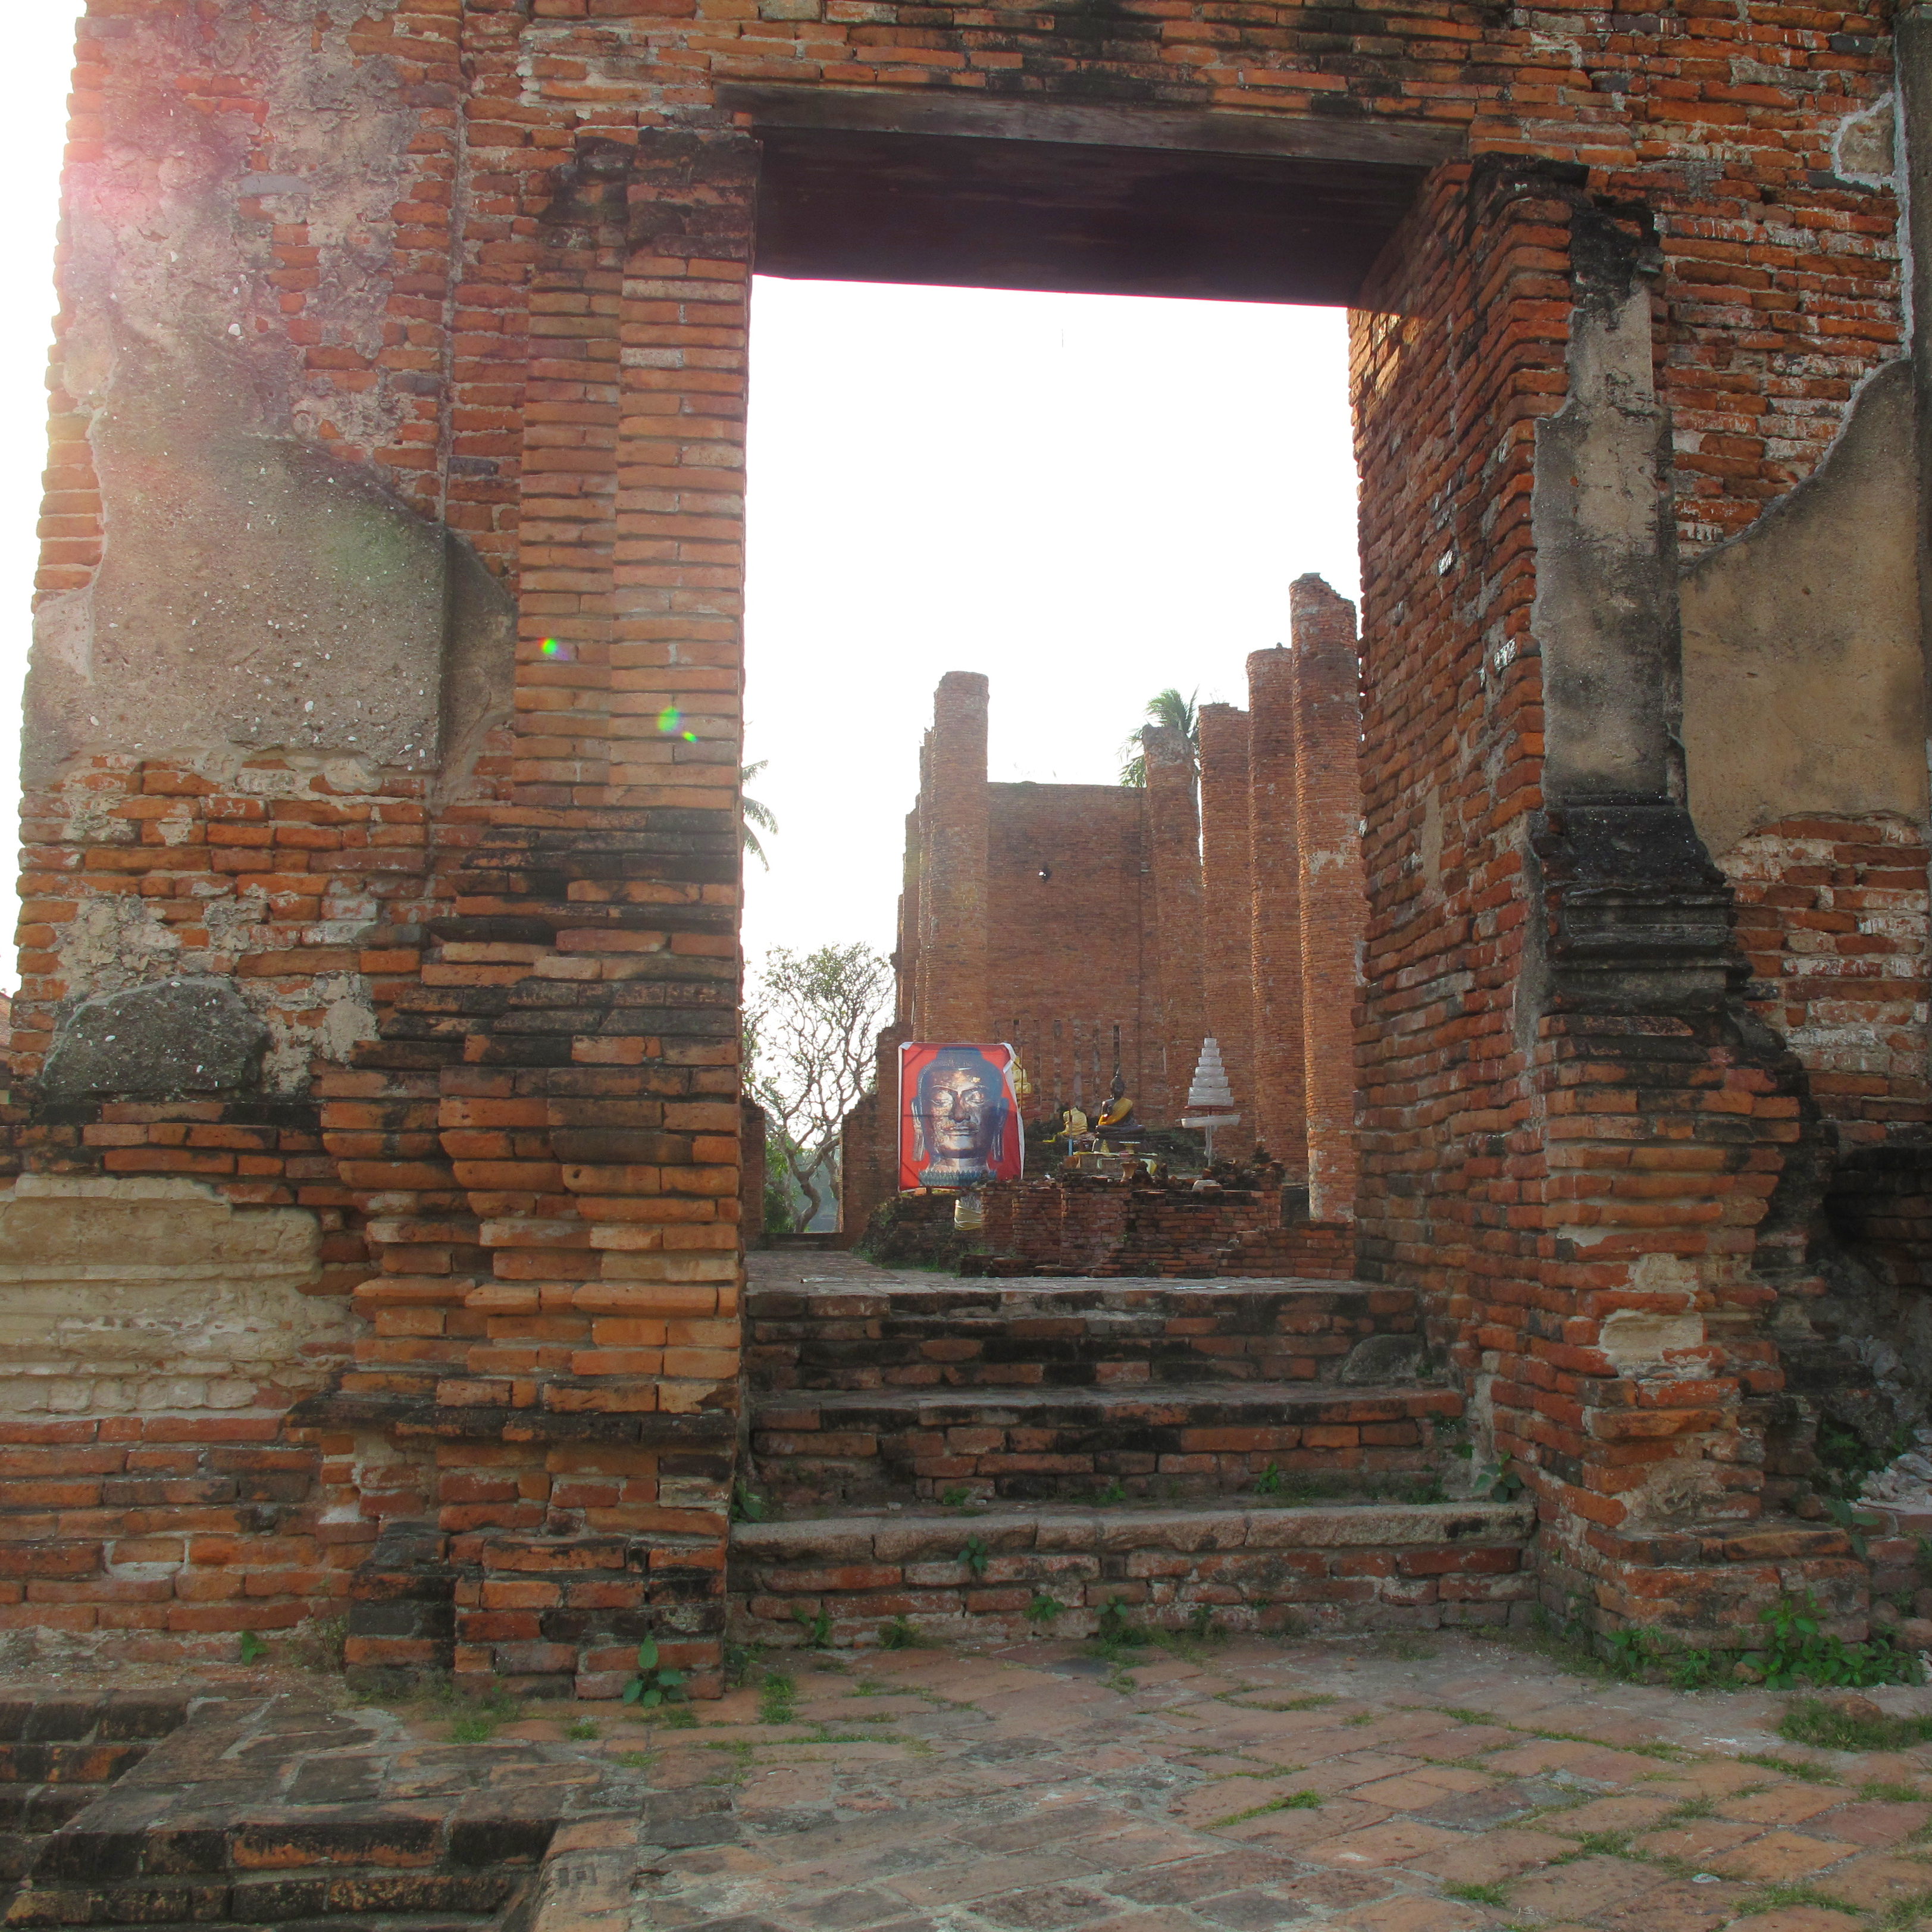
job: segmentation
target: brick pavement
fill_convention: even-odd
[[[1185,1658],[1149,1648],[1121,1670],[1066,1642],[825,1657],[794,1666],[792,1700],[754,1684],[664,1725],[608,1718],[585,1750],[646,1760],[654,1787],[720,1792],[729,1808],[674,1814],[677,1829],[617,1819],[565,1827],[553,1845],[536,1932],[651,1932],[677,1927],[766,1932],[1245,1932],[1309,1921],[1362,1931],[1707,1932],[1742,1917],[1755,1932],[1902,1932],[1932,1907],[1932,1748],[1857,1756],[1786,1746],[1774,1731],[1784,1697],[1756,1690],[1689,1694],[1584,1680],[1520,1648],[1459,1636],[1274,1644],[1240,1639]],[[1932,1690],[1873,1693],[1897,1711],[1932,1709]],[[501,1739],[562,1738],[561,1720],[508,1726]]]

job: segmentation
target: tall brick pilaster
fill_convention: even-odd
[[[1291,596],[1294,645],[1298,843],[1300,897],[1308,1161],[1312,1216],[1318,1220],[1353,1220],[1358,1163],[1355,1130],[1354,1011],[1360,998],[1360,957],[1367,916],[1360,835],[1360,696],[1354,608],[1318,576],[1305,575],[1292,585]]]
[[[1256,1138],[1294,1184],[1306,1172],[1306,1124],[1303,1030],[1300,880],[1298,848],[1293,657],[1278,647],[1250,655],[1250,836],[1253,880],[1251,952],[1253,1007],[1254,1123]]]
[[[1148,726],[1142,733],[1147,775],[1146,806],[1147,845],[1154,890],[1154,989],[1158,1004],[1145,1014],[1142,1028],[1145,1102],[1150,1120],[1168,1126],[1179,1116],[1202,1039],[1202,892],[1194,754],[1184,734],[1168,726]]]
[[[922,1010],[916,1016],[919,1036],[928,1040],[981,1040],[987,1027],[988,815],[988,680],[978,673],[951,672],[942,677],[935,694],[934,724],[927,742],[920,812],[922,853],[919,934]]]
[[[1227,704],[1207,704],[1200,710],[1200,765],[1203,911],[1202,982],[1204,1033],[1216,1038],[1237,1104],[1250,1127],[1255,1119],[1253,959],[1252,956],[1253,870],[1250,824],[1249,718],[1246,711]],[[1230,1135],[1230,1145],[1238,1145],[1246,1136]]]

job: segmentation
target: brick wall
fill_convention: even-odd
[[[1352,323],[1362,516],[1367,943],[1360,1265],[1420,1290],[1495,1448],[1514,1456],[1544,1510],[1545,1588],[1579,1592],[1600,1618],[1723,1622],[1723,1608],[1810,1584],[1856,1609],[1850,1555],[1777,1525],[1701,1567],[1693,1526],[1754,1522],[1754,1447],[1778,1373],[1752,1286],[1756,1233],[1804,1107],[1804,1067],[1738,1026],[1719,956],[1724,900],[1684,848],[1605,838],[1600,801],[1545,796],[1546,691],[1535,491],[1538,436],[1572,394],[1571,336],[1598,326],[1615,262],[1642,258],[1678,541],[1692,551],[1738,532],[1817,466],[1859,382],[1903,346],[1896,197],[1834,172],[1834,138],[1892,86],[1886,20],[1860,8],[1474,20],[1444,4],[1342,22],[1316,46],[1286,14],[1224,21],[1201,9],[1007,18],[834,1],[700,18],[694,0],[441,0],[362,20],[94,0],[76,74],[42,600],[16,1058],[19,1161],[47,1176],[198,1178],[218,1196],[313,1215],[358,1359],[337,1395],[304,1412],[332,1528],[346,1544],[405,1508],[440,1526],[461,1567],[458,1666],[602,1684],[616,1640],[654,1618],[700,1667],[715,1654],[739,1286],[734,975],[744,335],[756,144],[716,88],[734,80],[1271,117],[1287,128],[1422,125],[1459,135],[1384,256]],[[185,354],[225,398],[267,398],[259,446],[328,470],[398,529],[457,533],[517,615],[503,722],[372,761],[301,726],[302,692],[329,704],[338,675],[269,654],[296,700],[285,745],[206,699],[220,668],[186,656],[178,689],[199,749],[58,700],[152,476],[116,467],[120,405],[164,388],[104,318],[140,312],[142,355]],[[38,1087],[46,1052],[80,998],[176,973],[197,956],[281,1030],[267,1085],[182,1102],[124,1091],[56,1105]],[[1626,878],[1645,964],[1616,978],[1591,923],[1606,852],[1678,853],[1676,882]],[[12,1538],[107,1604],[113,1593],[91,1540],[23,1504]],[[194,232],[196,273],[162,274],[148,238]],[[1683,1343],[1670,1363],[1624,1346],[1640,1316]],[[226,596],[214,540],[173,574]],[[172,1605],[194,1602],[192,1564],[154,1556]],[[301,1602],[336,1602],[342,1572],[307,1573]],[[213,1455],[222,1436],[194,1413],[179,1439]],[[558,1580],[580,1559],[602,1610]],[[250,585],[250,620],[277,608],[268,578]]]
[[[1359,676],[1354,609],[1318,577],[1303,576],[1292,587],[1295,754],[1295,854],[1300,874],[1302,1016],[1310,1211],[1316,1220],[1353,1220],[1357,1184],[1355,1017],[1360,994],[1360,952],[1367,907],[1361,865]]]
[[[1248,658],[1250,874],[1252,880],[1250,974],[1252,1000],[1253,1113],[1256,1140],[1282,1166],[1292,1185],[1306,1181],[1307,1168],[1300,866],[1297,845],[1294,662],[1290,651],[1278,646]]]
[[[1255,1104],[1252,962],[1252,874],[1249,815],[1248,716],[1245,711],[1225,704],[1200,706],[1200,800],[1204,928],[1202,964],[1204,1032],[1216,1038],[1242,1122],[1227,1144],[1244,1149],[1255,1144]]]
[[[1143,1030],[1150,1014],[1144,977],[1151,964],[1151,910],[1143,794],[1123,786],[1000,784],[986,787],[991,928],[987,936],[990,1036],[1012,1042],[1035,1084],[1039,1112],[1075,1100],[1091,1113],[1108,1089],[1118,1054],[1130,1090],[1144,1096],[1159,1070],[1159,1038]]]

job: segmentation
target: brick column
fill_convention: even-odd
[[[1238,706],[1208,704],[1200,710],[1204,1031],[1218,1040],[1235,1101],[1244,1117],[1244,1132],[1230,1137],[1230,1149],[1252,1144],[1256,1114],[1253,1055],[1252,859],[1250,828],[1249,716]]]
[[[1194,755],[1185,735],[1170,727],[1148,726],[1142,732],[1147,773],[1145,812],[1153,896],[1154,976],[1159,1004],[1142,1041],[1148,1118],[1154,1125],[1172,1125],[1180,1113],[1202,1038],[1202,889]]]
[[[1311,1216],[1319,1220],[1353,1220],[1358,1168],[1355,1126],[1354,1016],[1360,997],[1360,958],[1367,916],[1360,836],[1360,700],[1354,608],[1316,575],[1296,580],[1291,591],[1295,675],[1296,784],[1300,892],[1307,1134]]]
[[[1282,1167],[1291,1185],[1305,1176],[1306,1131],[1304,1067],[1300,894],[1298,841],[1292,656],[1280,646],[1248,657],[1250,744],[1250,836],[1252,876],[1253,1117],[1257,1140]]]
[[[987,1012],[988,830],[987,756],[988,681],[979,674],[951,672],[941,679],[937,691],[920,810],[924,852],[919,939],[923,1003],[916,1018],[924,1039],[974,1040],[986,1037]]]
[[[532,344],[523,417],[515,743],[504,796],[452,808],[440,833],[451,914],[436,921],[421,993],[385,1030],[391,1060],[437,1067],[437,1137],[425,1148],[398,1134],[384,1170],[351,1181],[422,1193],[417,1212],[439,1207],[446,1172],[462,1191],[439,1252],[412,1226],[356,1298],[378,1324],[328,1420],[408,1420],[426,1406],[439,1444],[433,1503],[455,1575],[455,1674],[614,1694],[648,1634],[706,1690],[716,1686],[737,1370],[740,1114],[736,1022],[740,494],[751,175],[747,142],[646,133],[637,144],[590,136],[551,179],[529,302]]]

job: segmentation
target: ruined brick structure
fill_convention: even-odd
[[[892,1022],[881,1034],[874,1090],[854,1112],[843,1138],[842,1225],[855,1234],[896,1184],[896,1047],[904,1040],[997,1039],[1013,1044],[1034,1084],[1034,1118],[1049,1128],[1065,1104],[1096,1112],[1118,1070],[1144,1124],[1163,1128],[1179,1120],[1210,1017],[1239,1081],[1245,1146],[1262,1144],[1295,1185],[1318,1178],[1318,1220],[1352,1219],[1355,1179],[1353,1026],[1365,905],[1360,869],[1358,666],[1353,609],[1317,577],[1295,584],[1291,610],[1294,646],[1255,654],[1248,662],[1251,707],[1204,706],[1201,754],[1173,728],[1143,728],[1145,786],[988,782],[986,680],[953,673],[942,681],[921,754],[920,795],[908,819]]]
[[[1932,154],[1932,28],[1856,5],[1514,12],[1458,0],[1341,11],[1135,1],[1009,14],[878,0],[92,1],[78,47],[38,637],[28,697],[22,982],[14,1018],[1,1620],[134,1648],[226,1642],[355,1600],[359,1657],[593,1693],[614,1687],[641,1629],[703,1672],[716,1657],[739,1382],[735,785],[748,277],[774,273],[1348,304],[1362,501],[1364,1006],[1356,1036],[1358,1276],[1414,1292],[1486,1454],[1508,1460],[1538,1506],[1535,1586],[1593,1624],[1728,1631],[1780,1591],[1816,1588],[1846,1631],[1863,1617],[1864,1570],[1841,1533],[1804,1516],[1809,1396],[1785,1382],[1816,1311],[1829,1228],[1903,1202],[1925,1144],[1922,547],[1917,491],[1932,289],[1906,290],[1900,181]],[[1287,1096],[1294,997],[1276,988],[1247,1077]],[[1306,879],[1274,860],[1257,877],[1283,948],[1309,918]],[[1286,783],[1288,743],[1258,734],[1253,783]],[[1912,274],[1932,272],[1932,193],[1918,194]],[[1210,814],[1208,896],[1238,842]],[[1223,947],[1200,995],[1210,1016],[1231,983]],[[941,978],[974,998],[970,945]]]

